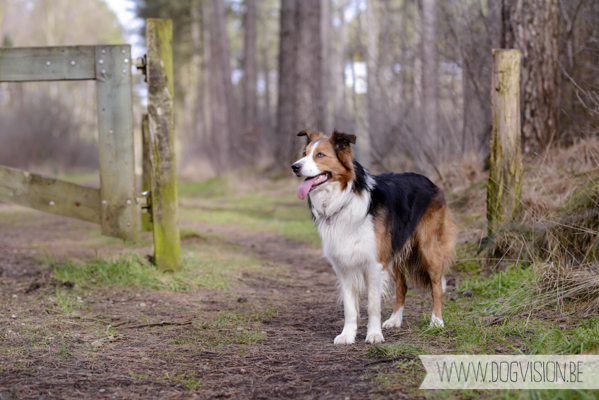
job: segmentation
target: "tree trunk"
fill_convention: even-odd
[[[413,84],[412,91],[414,102],[413,104],[415,112],[413,113],[414,121],[414,132],[422,132],[425,134],[419,140],[424,146],[428,142],[427,138],[428,136],[425,130],[424,123],[423,96],[423,89],[422,46],[422,20],[420,3],[419,1],[414,13],[414,43],[407,48],[413,48],[414,55],[413,60]]]
[[[487,206],[488,232],[489,236],[497,232],[500,225],[503,221],[510,222],[516,217],[519,209],[522,186],[522,157],[520,139],[521,135],[520,94],[520,50],[493,50],[494,62],[491,92],[493,124],[490,148],[490,167],[488,187]]]
[[[245,138],[244,142],[253,148],[257,141],[258,128],[257,127],[257,109],[258,105],[257,98],[257,79],[256,24],[256,0],[245,0],[246,10],[244,18],[244,48],[243,71],[243,102],[244,132]]]
[[[297,32],[298,36],[297,57],[295,61],[297,82],[296,90],[297,114],[297,125],[300,129],[311,128],[317,130],[322,130],[324,121],[324,112],[322,102],[321,82],[320,78],[322,71],[321,36],[320,32],[321,0],[302,0],[297,3]]]
[[[333,129],[332,114],[329,110],[330,100],[330,95],[332,87],[331,72],[332,49],[331,34],[332,23],[331,12],[331,0],[321,0],[321,67],[320,80],[322,105],[323,109],[323,125],[317,128],[322,130],[327,134],[331,133]]]
[[[5,11],[5,0],[0,0],[0,46],[3,46],[4,42],[4,37],[3,26]]]
[[[381,130],[378,123],[381,119],[380,110],[380,99],[377,80],[378,74],[379,42],[378,40],[379,36],[378,27],[380,22],[378,8],[378,0],[367,0],[367,30],[366,56],[367,78],[367,125],[362,140],[362,144],[365,148],[365,157],[364,161],[365,165],[370,166],[373,146],[376,148],[380,141]]]
[[[262,129],[265,134],[263,138],[271,139],[273,131],[272,126],[271,106],[269,74],[270,70],[269,66],[268,49],[268,27],[267,23],[268,19],[268,4],[266,0],[262,0],[261,3],[260,24],[262,28],[261,33],[260,54],[261,52],[261,68],[264,81],[264,101],[263,110],[261,111],[262,117]],[[270,148],[266,150],[271,153],[276,149]]]
[[[421,32],[422,68],[422,86],[423,116],[424,128],[427,136],[429,149],[438,155],[442,155],[442,145],[438,129],[437,85],[437,59],[435,17],[437,7],[436,0],[422,0],[422,27]]]
[[[235,135],[238,131],[236,107],[231,78],[230,53],[226,28],[226,18],[223,0],[213,0],[210,36],[211,46],[210,72],[212,127],[211,137],[216,156],[216,167],[218,172],[222,173],[234,163],[230,162],[234,157],[232,143],[236,140]]]
[[[558,70],[558,49],[559,13],[558,0],[503,0],[502,7],[502,48],[519,48],[522,53],[521,90],[522,94],[522,139],[525,152],[540,151],[546,148],[556,136],[557,116]]]
[[[347,7],[347,0],[338,0],[337,13],[337,18],[339,19],[338,36],[334,54],[334,58],[332,63],[333,71],[332,79],[334,91],[334,126],[341,131],[352,131],[355,129],[348,115],[346,95],[346,83],[345,68],[347,60],[347,25],[345,21],[345,10]]]
[[[279,136],[275,141],[278,147],[277,152],[277,162],[279,169],[287,168],[294,155],[293,150],[297,141],[295,135],[298,132],[304,127],[296,124],[296,83],[297,41],[297,25],[296,20],[297,0],[281,0],[280,32],[279,65],[278,105],[277,110],[277,135]]]
[[[201,0],[201,6],[202,51],[203,71],[202,78],[203,86],[202,90],[203,104],[202,113],[204,125],[204,136],[203,145],[207,150],[212,144],[212,128],[211,91],[212,87],[210,78],[208,79],[211,63],[210,27],[211,27],[209,0]],[[209,157],[212,156],[211,159],[213,162],[214,152],[205,152]]]
[[[204,88],[204,69],[202,63],[202,38],[201,15],[201,0],[192,0],[191,9],[191,32],[193,48],[194,53],[192,57],[191,84],[190,91],[192,100],[191,125],[191,140],[194,150],[198,150],[203,151],[205,146],[205,131],[203,113],[204,98],[203,94]]]

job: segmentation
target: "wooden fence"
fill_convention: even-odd
[[[130,45],[99,45],[93,46],[36,47],[24,48],[0,48],[0,82],[87,80],[96,80],[97,102],[100,188],[92,188],[7,167],[0,165],[0,201],[19,205],[99,224],[103,235],[119,238],[133,242],[137,240],[137,196],[135,192],[134,151],[132,109],[131,65],[133,64]],[[143,67],[148,80],[148,117],[147,144],[144,148],[144,158],[149,160],[151,167],[144,168],[144,181],[149,182],[150,211],[154,238],[156,264],[162,270],[175,270],[180,268],[180,244],[179,240],[175,161],[173,147],[173,110],[172,21],[149,19],[147,25],[148,50]]]

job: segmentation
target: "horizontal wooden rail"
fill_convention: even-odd
[[[96,80],[96,46],[64,46],[62,47],[33,47],[11,48],[0,48],[0,82],[43,81],[70,80]]]
[[[91,188],[60,180],[44,177],[40,175],[2,166],[0,166],[0,201],[36,209],[42,211],[100,224],[100,189]]]

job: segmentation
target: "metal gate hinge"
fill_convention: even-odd
[[[144,81],[147,82],[147,54],[142,57],[134,59],[133,63],[136,67],[138,71],[142,71],[141,72],[144,76]]]
[[[151,191],[145,191],[141,193],[140,197],[137,197],[136,200],[137,204],[141,207],[142,211],[149,214],[149,221],[152,222],[152,202]]]

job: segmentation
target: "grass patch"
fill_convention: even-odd
[[[235,283],[241,276],[242,272],[263,270],[266,267],[272,267],[272,264],[261,260],[252,254],[246,249],[240,246],[225,244],[212,245],[203,243],[190,243],[182,247],[183,270],[174,274],[179,276],[192,287],[201,287],[221,289],[227,289],[233,287]]]
[[[444,313],[446,325],[443,336],[448,330],[454,338],[455,348],[458,354],[571,354],[575,354],[599,348],[599,317],[579,319],[573,316],[569,321],[560,320],[562,324],[548,319],[531,317],[531,312],[518,315],[493,315],[498,303],[507,294],[523,286],[531,277],[534,272],[530,269],[520,270],[514,267],[507,271],[494,274],[487,278],[473,277],[463,282],[457,289],[457,293],[464,293],[468,290],[472,292],[472,297],[459,296],[457,301],[446,301]],[[531,301],[524,296],[519,300],[524,303]],[[464,306],[471,308],[471,312],[464,313]],[[421,329],[426,326],[422,324]],[[561,316],[556,314],[556,318]]]
[[[234,312],[224,311],[220,312],[216,318],[200,323],[198,328],[203,331],[203,342],[210,347],[220,347],[231,344],[255,344],[265,340],[267,336],[262,329],[262,322],[272,319],[279,311],[275,308],[267,308],[267,309],[247,311],[248,312]]]
[[[221,243],[193,242],[182,245],[182,270],[175,272],[161,272],[138,253],[132,253],[118,257],[112,256],[88,260],[84,262],[67,259],[63,261],[47,260],[53,269],[55,279],[65,282],[74,282],[78,288],[94,288],[106,285],[114,285],[124,287],[141,288],[145,287],[157,290],[180,291],[188,291],[201,287],[221,289],[232,288],[243,271],[258,270],[271,265],[260,260],[240,247]],[[57,292],[57,299],[60,308],[67,313],[71,313],[73,304],[68,303],[73,300],[63,292]]]
[[[197,371],[178,371],[173,374],[166,372],[164,377],[159,379],[168,381],[173,384],[183,386],[187,390],[193,390],[203,385],[202,381],[197,375]]]
[[[310,212],[304,204],[294,206],[273,204],[272,199],[264,198],[267,202],[263,203],[251,204],[255,200],[245,197],[231,204],[198,207],[186,206],[181,207],[180,212],[181,218],[190,221],[200,221],[212,224],[225,225],[235,225],[245,229],[254,230],[270,230],[287,237],[307,243],[313,247],[320,247],[320,238],[312,220]],[[247,204],[244,200],[248,200]]]
[[[521,270],[512,265],[505,271],[485,277],[475,275],[459,283],[453,293],[448,293],[443,311],[445,329],[429,329],[430,317],[428,312],[417,322],[416,328],[407,342],[403,339],[395,343],[388,343],[372,346],[366,355],[373,358],[393,358],[405,355],[416,356],[422,354],[522,354],[528,355],[551,354],[577,354],[597,351],[599,347],[599,316],[588,318],[572,316],[567,320],[555,314],[556,321],[546,317],[539,318],[527,313],[520,315],[496,315],[492,313],[496,305],[506,294],[523,285],[534,273],[529,269]],[[428,398],[472,398],[476,397],[510,399],[584,398],[593,399],[599,398],[597,391],[542,391],[538,390],[520,391],[493,391],[467,390],[421,391],[417,389],[424,377],[424,372],[419,360],[400,358],[394,362],[391,371],[377,373],[370,378],[377,387],[387,390],[403,390],[414,396],[424,396]],[[526,302],[524,296],[521,301]]]
[[[179,180],[178,183],[178,194],[179,198],[194,197],[202,196],[203,197],[211,197],[224,196],[229,192],[228,177],[215,177],[203,182],[195,182]]]
[[[389,343],[374,345],[368,349],[367,356],[374,358],[379,358],[396,357],[404,355],[412,355],[416,356],[422,354],[429,354],[428,351],[430,350],[425,350],[421,347],[410,343],[401,342]]]
[[[262,323],[273,318],[279,311],[275,308],[267,308],[265,309],[256,309],[248,311],[222,311],[214,318],[207,320],[200,318],[200,322],[196,324],[183,335],[179,335],[176,339],[171,340],[168,344],[180,346],[189,346],[199,351],[205,348],[216,349],[231,345],[251,345],[259,343],[267,339],[267,334],[263,330]]]
[[[503,391],[502,395],[496,397],[508,400],[541,400],[539,399],[548,400],[594,400],[599,399],[599,391],[595,390],[523,390],[517,391],[514,390],[510,391]]]
[[[56,303],[56,307],[60,309],[66,314],[71,314],[74,312],[73,310],[76,305],[76,301],[73,295],[67,291],[63,289],[56,289],[55,293],[55,297],[54,299]]]
[[[234,183],[235,178],[215,178],[202,183],[183,183],[179,185],[179,196],[182,201],[180,212],[181,220],[200,221],[212,224],[229,225],[235,225],[245,229],[254,230],[270,230],[287,237],[307,243],[314,247],[320,247],[320,239],[312,220],[311,215],[306,203],[297,199],[294,188],[297,182],[290,179],[283,179],[276,182],[266,180],[252,184],[248,190],[244,191],[237,187],[249,184],[242,182],[239,177]]]
[[[96,287],[103,285],[114,285],[139,288],[144,287],[161,290],[186,287],[176,274],[165,274],[159,271],[139,254],[130,254],[124,256],[92,259],[86,262],[80,262],[67,259],[61,262],[51,262],[55,279],[65,282],[74,282],[79,288]]]

